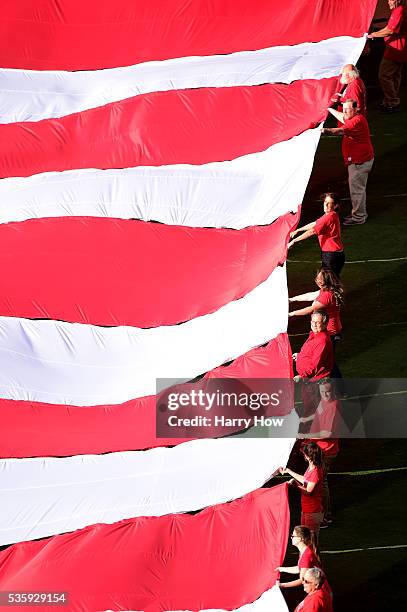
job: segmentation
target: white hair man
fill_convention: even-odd
[[[328,592],[322,588],[325,578],[324,572],[320,568],[314,567],[307,570],[302,580],[305,593],[307,594],[304,600],[296,607],[294,612],[333,612],[332,597]]]
[[[389,20],[385,27],[378,31],[371,33],[367,38],[384,38],[385,46],[385,51],[379,69],[379,79],[384,98],[381,107],[381,112],[386,113],[392,113],[400,111],[400,98],[399,94],[401,83],[403,65],[407,60],[407,13],[403,4],[403,0],[388,0],[388,4],[391,11]]]
[[[365,223],[368,217],[366,207],[366,188],[368,177],[374,163],[374,151],[370,136],[369,127],[366,118],[360,114],[356,101],[351,99],[345,101],[343,105],[343,112],[339,112],[331,108],[327,109],[341,122],[342,127],[332,128],[323,128],[322,134],[343,135],[342,152],[345,165],[348,170],[348,178],[352,209],[351,213],[344,221],[344,225],[359,225]]]
[[[338,107],[338,111],[342,111],[342,106],[345,101],[351,99],[356,100],[357,102],[360,114],[366,116],[366,88],[363,81],[360,76],[359,72],[355,65],[351,64],[347,64],[342,68],[339,80],[339,84],[341,88],[345,85],[345,88],[342,93],[339,92],[335,94],[332,99],[333,102],[339,102],[341,106]]]

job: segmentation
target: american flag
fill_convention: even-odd
[[[0,248],[0,545],[11,545],[0,553],[0,591],[69,591],[67,611],[128,610],[287,610],[275,580],[287,546],[289,515],[285,485],[261,488],[278,467],[286,464],[293,440],[232,438],[193,440],[158,438],[155,431],[156,378],[236,377],[288,377],[292,374],[287,328],[287,291],[285,265],[288,237],[298,220],[323,122],[343,64],[357,62],[377,2],[373,0],[255,0],[86,0],[4,0],[0,18]]]

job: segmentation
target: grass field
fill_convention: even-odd
[[[376,109],[378,91],[374,86],[368,90],[369,100],[368,117],[375,149],[375,165],[368,182],[368,224],[344,228],[343,235],[347,260],[342,276],[346,291],[346,303],[343,313],[344,337],[338,349],[337,359],[344,375],[350,377],[406,377],[407,311],[407,89],[403,89],[403,112],[388,116],[380,115]],[[336,610],[350,612],[364,609],[368,611],[397,610],[407,601],[405,579],[407,572],[407,439],[383,440],[344,440],[330,479],[334,501],[334,526],[322,531],[320,539],[323,561],[334,592]],[[348,197],[345,171],[340,152],[340,139],[329,137],[321,140],[303,208],[301,225],[320,216],[323,209],[317,197],[324,191],[335,190],[344,198]],[[310,239],[294,246],[289,255],[288,274],[290,295],[315,290],[313,279],[319,263],[319,251],[316,239]],[[293,351],[299,349],[309,328],[308,317],[290,320],[290,332]],[[299,500],[292,498],[291,503],[293,525],[299,522]],[[296,564],[296,548],[287,550],[286,564]],[[296,597],[290,592],[290,610],[302,597],[302,591],[297,589]],[[349,201],[344,201],[343,215],[349,212]],[[396,261],[368,261],[380,259],[400,259]]]

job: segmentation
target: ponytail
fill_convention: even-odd
[[[293,528],[296,535],[301,538],[305,545],[312,549],[313,552],[319,563],[321,563],[321,561],[319,553],[319,549],[316,537],[314,531],[310,530],[307,526],[300,525]]]

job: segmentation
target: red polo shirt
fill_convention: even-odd
[[[296,607],[294,612],[333,612],[332,598],[329,595],[329,594],[322,589],[319,589],[307,595],[303,601]]]
[[[366,116],[366,89],[364,84],[361,78],[357,76],[357,78],[347,85],[345,90],[341,98],[341,105],[347,100],[353,100],[357,101],[360,112],[363,116]],[[342,124],[339,125],[342,126]]]
[[[342,151],[345,165],[356,164],[361,164],[373,159],[374,155],[374,151],[370,137],[369,127],[366,119],[362,115],[358,114],[350,119],[346,119],[343,126],[344,132],[342,143]]]
[[[303,378],[307,378],[314,381],[330,376],[334,365],[334,357],[332,343],[329,335],[327,331],[322,331],[318,333],[311,331],[308,338],[298,354],[296,362],[296,368],[299,375]]]
[[[320,245],[321,250],[330,252],[343,250],[343,245],[341,239],[340,221],[338,214],[334,211],[330,211],[316,220],[316,224],[314,228],[315,234],[317,235]]]
[[[389,60],[398,63],[403,63],[407,61],[407,46],[406,42],[407,34],[407,26],[406,11],[404,6],[398,6],[392,10],[387,26],[393,33],[384,39],[386,47],[384,53],[384,57]]]

